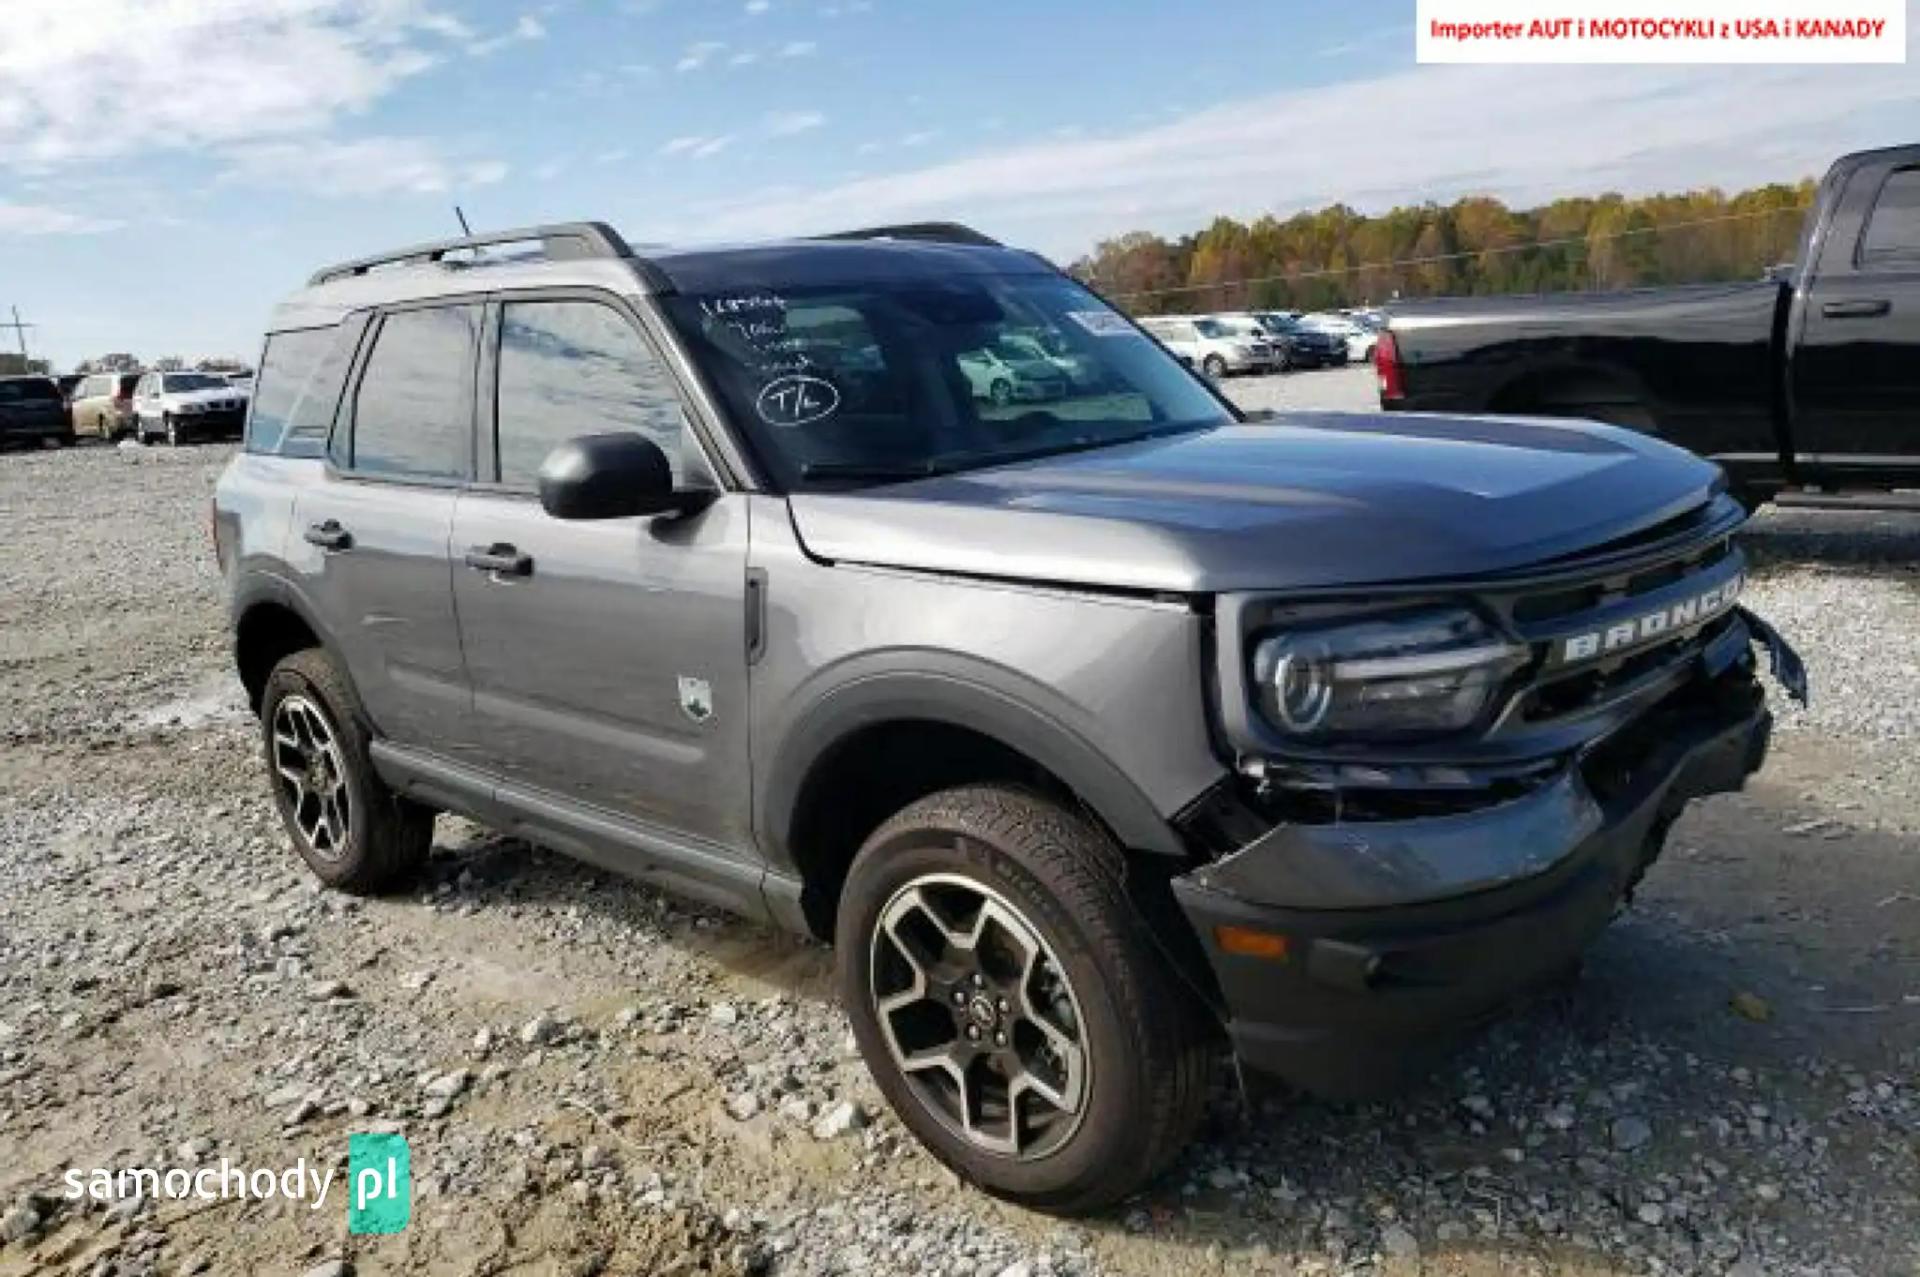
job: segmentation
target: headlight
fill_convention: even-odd
[[[199,413],[205,411],[205,405],[201,403],[193,401],[188,401],[178,405],[180,413],[189,414]]]
[[[1477,719],[1508,674],[1526,661],[1526,650],[1505,640],[1476,614],[1460,607],[1393,612],[1360,620],[1291,626],[1260,639],[1253,650],[1252,674],[1261,709],[1270,723],[1287,734],[1313,740],[1441,734],[1466,728]]]

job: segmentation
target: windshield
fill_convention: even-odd
[[[211,389],[229,389],[229,385],[225,380],[208,374],[192,373],[164,373],[163,388],[166,392],[178,392]]]
[[[735,294],[670,295],[661,300],[688,347],[780,485],[790,488],[905,479],[1224,424],[1231,414],[1193,375],[1092,294],[1065,276],[1037,274],[816,286]]]

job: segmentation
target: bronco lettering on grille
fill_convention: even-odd
[[[1714,588],[1665,607],[1647,612],[1602,628],[1573,635],[1560,640],[1556,663],[1561,664],[1590,660],[1628,650],[1666,634],[1675,633],[1706,623],[1734,606],[1744,582],[1743,576],[1737,574]]]

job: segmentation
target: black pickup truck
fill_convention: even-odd
[[[1722,464],[1738,496],[1750,506],[1776,497],[1794,504],[1920,507],[1920,497],[1895,495],[1893,490],[1920,488],[1920,145],[1860,152],[1840,159],[1829,171],[1805,220],[1796,262],[1756,282],[1543,296],[1439,300],[1396,307],[1376,352],[1382,407],[1392,410],[1506,413],[1590,418],[1647,431]]]

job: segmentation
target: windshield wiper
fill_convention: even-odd
[[[1210,428],[1217,423],[1171,423],[1117,438],[1094,435],[1079,435],[1025,448],[1012,448],[995,451],[952,451],[913,461],[818,460],[801,464],[800,475],[805,480],[905,481],[1016,463],[1070,453],[1119,446]]]
[[[883,481],[916,479],[932,476],[940,472],[931,460],[910,462],[844,461],[825,460],[802,463],[800,470],[802,479],[834,479]]]

